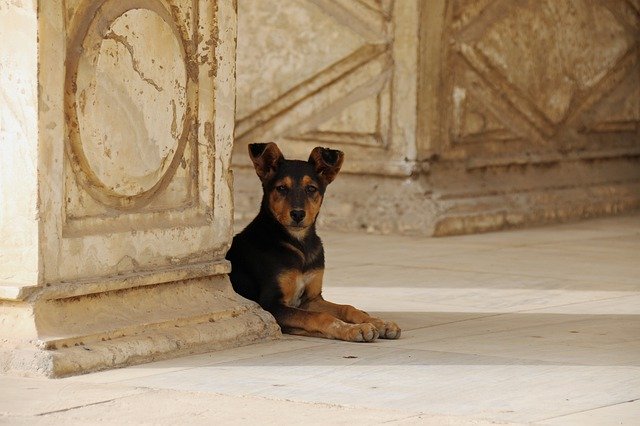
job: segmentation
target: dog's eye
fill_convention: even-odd
[[[288,191],[288,190],[287,186],[283,185],[280,185],[276,187],[276,189],[277,191],[282,194],[286,194]]]
[[[306,191],[308,194],[312,194],[316,192],[317,192],[318,189],[314,186],[310,185],[306,187]]]

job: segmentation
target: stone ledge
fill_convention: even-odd
[[[33,297],[47,299],[58,299],[74,297],[132,288],[195,278],[199,277],[226,274],[231,271],[231,265],[227,260],[182,265],[169,268],[158,268],[152,271],[142,271],[112,276],[94,278],[71,282],[48,283],[44,286],[32,285],[25,285],[6,283],[0,283],[0,299],[11,300],[25,300]]]
[[[235,294],[226,276],[222,275],[70,298],[57,300],[40,300],[33,303],[21,302],[2,302],[0,308],[5,312],[2,325],[3,331],[0,342],[0,372],[21,375],[59,377],[173,357],[244,345],[280,337],[280,330],[272,316],[254,303]]]
[[[476,199],[452,199],[442,204],[444,212],[435,224],[432,236],[447,236],[496,231],[523,227],[567,222],[627,213],[640,210],[640,183],[636,182],[624,183],[577,188],[556,189],[544,191],[519,192],[483,197]],[[482,209],[477,208],[481,203]]]

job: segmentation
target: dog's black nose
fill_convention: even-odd
[[[304,218],[306,214],[304,210],[292,210],[290,213],[291,218],[297,223],[300,223]]]

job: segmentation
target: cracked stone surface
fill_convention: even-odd
[[[147,10],[131,10],[116,19],[103,39],[98,52],[88,52],[82,59],[88,65],[81,67],[78,75],[79,113],[80,130],[85,146],[86,155],[91,167],[101,181],[116,193],[124,195],[134,195],[149,189],[166,169],[178,147],[181,126],[186,110],[186,87],[187,73],[183,59],[184,53],[170,26],[157,15]]]
[[[436,239],[321,232],[327,252],[326,299],[354,305],[400,324],[404,330],[401,340],[359,344],[291,336],[267,343],[58,380],[0,377],[0,424],[182,424],[257,424],[380,424],[547,424],[570,425],[637,424],[640,409],[640,214],[529,230]]]

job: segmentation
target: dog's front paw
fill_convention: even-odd
[[[355,342],[369,342],[373,341],[379,337],[378,329],[372,324],[368,323],[363,323],[361,324],[350,324],[345,327],[342,339],[343,340]]]
[[[375,320],[374,324],[378,332],[380,338],[385,339],[398,339],[401,334],[401,330],[399,326],[395,322],[379,320]]]

